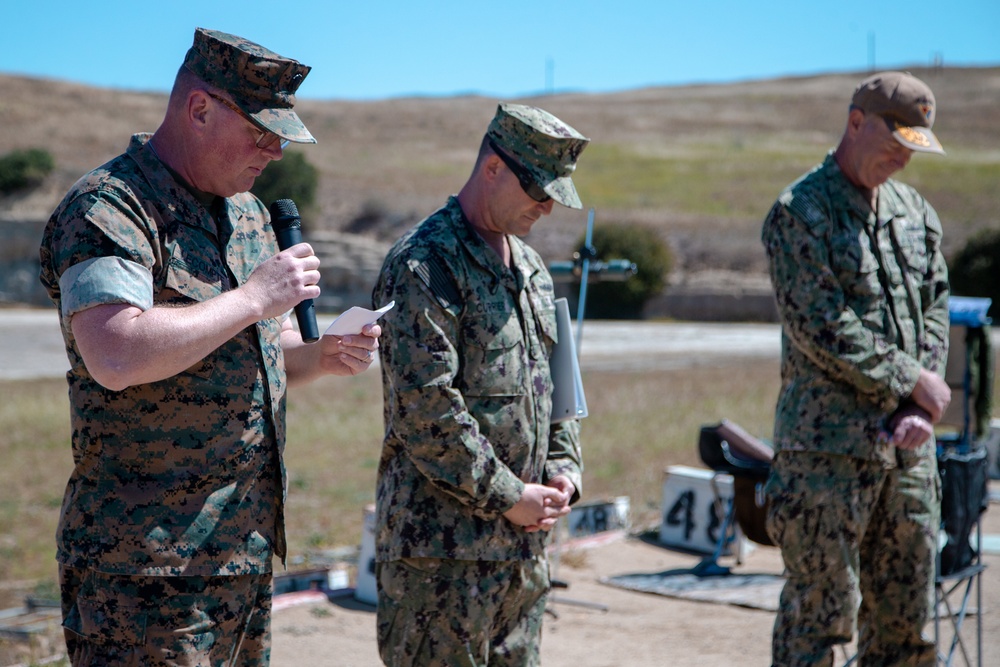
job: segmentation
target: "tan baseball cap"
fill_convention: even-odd
[[[262,128],[294,143],[316,143],[315,139],[294,111],[295,93],[311,68],[296,61],[279,55],[249,40],[223,32],[198,28],[195,32],[193,44],[185,56],[184,66],[204,81],[228,92],[238,106]]]
[[[571,208],[582,208],[582,204],[570,175],[575,171],[577,159],[590,140],[573,128],[553,115],[541,109],[520,104],[500,103],[486,134],[492,145],[514,159],[534,183],[557,202]]]
[[[925,83],[908,72],[889,71],[875,74],[862,81],[855,90],[851,104],[865,112],[876,114],[886,119],[897,141],[904,146],[915,151],[944,154],[943,148],[931,129],[935,119],[936,107],[934,94]]]

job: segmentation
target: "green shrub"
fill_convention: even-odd
[[[660,293],[664,287],[671,268],[673,259],[668,247],[655,230],[639,225],[608,225],[594,226],[591,245],[596,250],[596,259],[605,262],[618,259],[629,260],[637,266],[637,273],[623,281],[601,281],[588,283],[587,299],[585,317],[600,319],[639,319],[648,300]],[[583,247],[586,238],[582,236],[578,244]]]
[[[48,151],[38,148],[13,151],[0,158],[0,194],[8,194],[27,187],[33,187],[39,185],[54,168],[54,159]]]
[[[318,180],[318,171],[314,166],[307,162],[303,152],[286,150],[282,159],[275,162],[271,162],[257,178],[251,192],[259,198],[268,207],[277,199],[292,199],[301,213],[306,213],[314,206]]]
[[[990,313],[993,317],[1000,309],[1000,229],[982,229],[969,238],[963,248],[954,256],[949,264],[949,274],[952,292],[956,295],[975,297],[988,297],[992,299]]]

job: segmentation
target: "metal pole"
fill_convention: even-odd
[[[579,358],[581,352],[582,336],[587,290],[588,278],[590,261],[589,256],[589,250],[591,246],[595,212],[595,208],[590,208],[588,214],[588,219],[584,246],[585,250],[582,254],[580,296],[579,296],[577,320],[576,351]]]
[[[588,213],[588,219],[584,247],[581,253],[582,260],[581,267],[581,286],[578,307],[577,322],[576,351],[579,358],[580,355],[588,278],[590,261],[589,256],[591,244],[595,211],[592,207]],[[550,595],[547,601],[552,604],[558,603],[573,605],[607,612],[609,607],[603,604]],[[556,530],[552,570],[552,579],[556,580],[558,572],[560,559],[562,531],[557,528]],[[548,606],[546,611],[558,617],[555,611]]]

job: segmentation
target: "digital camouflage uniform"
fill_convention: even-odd
[[[379,591],[378,632],[382,660],[394,665],[537,665],[538,641],[549,583],[545,552],[548,532],[528,532],[501,516],[519,501],[526,483],[541,483],[565,474],[580,491],[582,467],[578,421],[550,424],[552,384],[548,359],[557,337],[552,279],[538,254],[517,237],[509,235],[511,269],[472,227],[454,196],[446,205],[401,238],[389,252],[373,294],[374,304],[397,303],[384,320],[381,347],[386,429],[378,475],[376,533]],[[550,189],[563,197],[565,182]],[[506,149],[513,144],[503,136],[497,140]]]
[[[878,188],[878,211],[873,213],[865,195],[847,180],[831,153],[824,162],[784,191],[764,222],[762,235],[782,323],[782,385],[777,404],[774,437],[777,452],[768,486],[770,535],[782,549],[787,577],[775,626],[773,650],[774,665],[832,664],[832,645],[850,641],[857,619],[862,665],[933,664],[934,646],[920,636],[930,610],[940,508],[934,439],[911,451],[897,450],[889,441],[886,421],[915,386],[921,367],[943,375],[948,345],[947,269],[940,250],[941,226],[934,210],[914,189],[890,179]]]
[[[74,664],[160,664],[143,650],[176,656],[201,652],[227,660],[243,649],[242,666],[268,663],[272,555],[285,556],[283,447],[286,382],[279,319],[265,319],[241,331],[187,370],[169,378],[116,391],[104,388],[89,374],[72,333],[72,315],[103,304],[128,304],[146,310],[154,306],[184,306],[205,301],[243,284],[256,267],[279,251],[267,211],[257,198],[246,192],[225,199],[189,189],[157,157],[146,134],[136,134],[124,153],[78,180],[49,219],[41,245],[41,280],[58,309],[70,367],[68,374],[74,468],[65,492],[57,536],[67,644]],[[252,83],[259,103],[267,76],[290,77],[308,70],[240,38],[199,29],[184,64],[230,91],[240,92],[247,72],[263,74]],[[275,121],[277,130],[300,123],[290,109],[293,95]],[[295,141],[311,141],[298,132]]]
[[[41,245],[42,280],[57,305],[71,368],[68,373],[74,466],[64,499],[57,537],[57,559],[65,567],[111,574],[169,576],[259,575],[270,572],[272,553],[285,556],[282,511],[285,379],[279,320],[264,320],[236,335],[185,372],[164,380],[113,391],[100,386],[89,374],[74,341],[69,321],[74,313],[100,304],[127,303],[145,310],[155,305],[184,305],[206,300],[244,282],[255,267],[278,250],[262,204],[249,193],[218,201],[214,213],[173,177],[148,147],[148,135],[136,135],[125,153],[80,180],[49,220]],[[67,617],[81,634],[88,623],[82,607]],[[136,629],[139,609],[133,607],[116,615]]]

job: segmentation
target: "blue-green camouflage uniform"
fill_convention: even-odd
[[[532,589],[535,624],[539,627],[548,583],[544,557],[547,532],[530,533],[501,516],[520,499],[525,483],[544,483],[558,475],[566,475],[580,491],[582,470],[578,421],[550,424],[552,384],[548,358],[557,337],[552,279],[538,254],[518,238],[510,235],[511,269],[506,269],[497,253],[480,238],[465,217],[455,196],[442,208],[401,238],[389,252],[372,298],[378,306],[395,299],[396,308],[385,317],[380,348],[384,388],[386,427],[377,485],[376,558],[381,563],[405,559],[413,576],[443,586],[477,586],[453,573],[442,579],[431,576],[456,564],[428,565],[427,558],[469,563],[466,572],[480,568],[485,589],[500,566],[521,572],[526,562],[532,567],[516,587]],[[468,610],[445,608],[441,593],[424,595],[380,578],[379,632],[383,645],[391,634],[400,632],[405,620],[464,616]],[[490,665],[505,659],[492,654]],[[500,576],[521,580],[521,573]]]
[[[57,536],[57,559],[63,567],[115,575],[203,577],[270,574],[272,555],[285,556],[283,443],[286,380],[278,319],[265,319],[242,331],[187,370],[167,379],[113,391],[100,386],[88,373],[69,325],[73,314],[101,304],[130,304],[144,310],[154,306],[187,305],[207,300],[242,284],[256,267],[278,251],[265,207],[250,193],[224,199],[190,191],[156,158],[145,135],[134,135],[126,152],[80,179],[51,216],[41,244],[41,279],[58,308],[67,351],[74,468],[67,486]]]
[[[783,191],[764,223],[762,235],[782,323],[781,389],[776,408],[774,439],[777,452],[768,486],[769,532],[783,552],[787,577],[775,626],[773,649],[774,665],[830,664],[833,644],[850,641],[856,621],[863,664],[933,664],[934,646],[920,635],[930,612],[939,511],[939,496],[934,439],[911,451],[896,450],[887,433],[887,420],[913,390],[922,367],[943,375],[948,346],[947,269],[940,247],[942,229],[934,209],[912,188],[890,179],[878,188],[877,211],[873,212],[866,196],[846,179],[830,153],[824,162]]]

